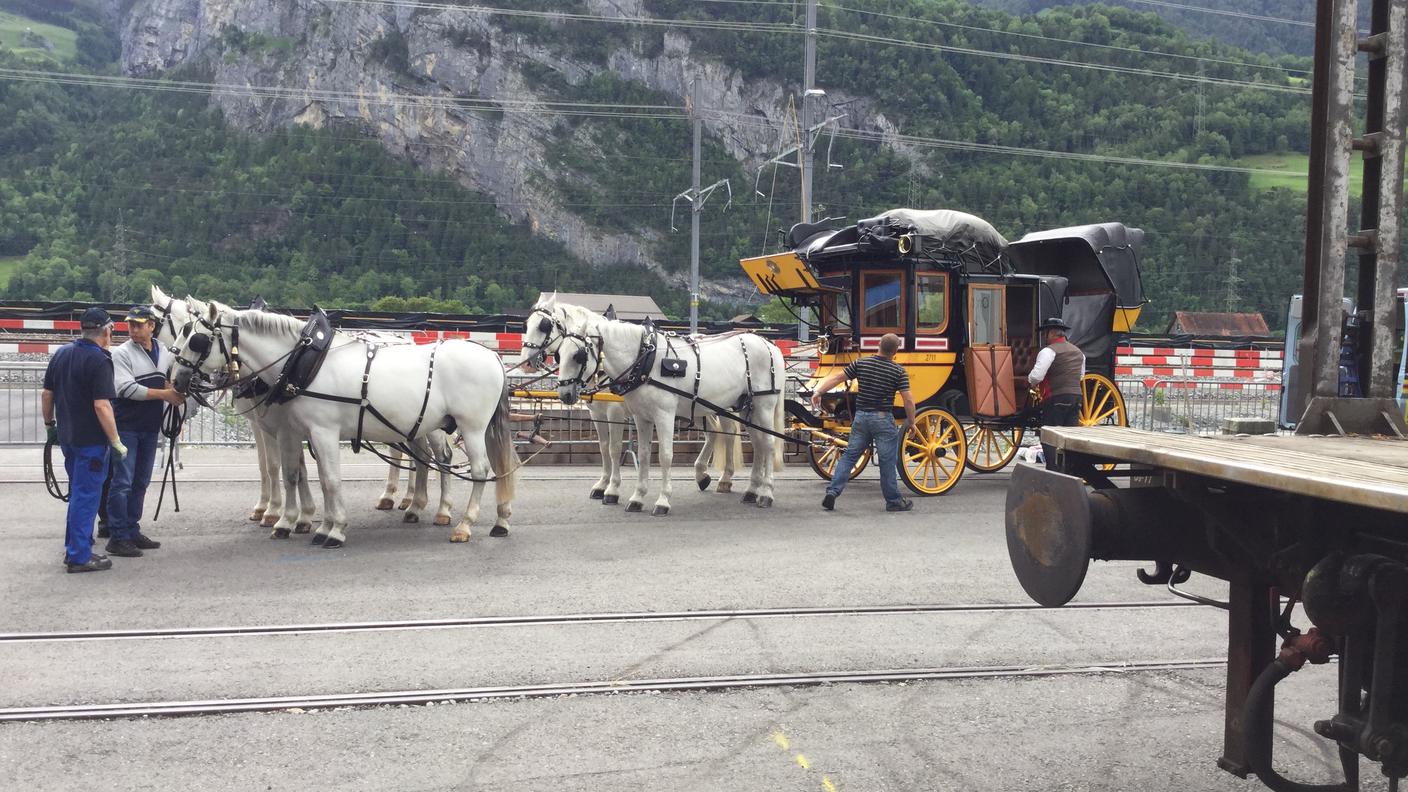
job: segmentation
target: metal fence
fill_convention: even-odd
[[[1222,433],[1224,420],[1237,418],[1276,421],[1279,417],[1281,386],[1279,382],[1201,378],[1171,378],[1154,380],[1120,380],[1118,384],[1125,401],[1129,425],[1134,428],[1171,433],[1207,435]]]

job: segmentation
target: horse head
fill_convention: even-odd
[[[559,398],[562,403],[569,405],[575,404],[580,398],[583,389],[590,383],[594,383],[600,371],[600,350],[587,337],[574,333],[567,333],[561,340],[558,348],[559,362],[559,372],[557,388]]]
[[[234,339],[235,326],[229,318],[233,310],[219,302],[203,303],[189,297],[184,304],[191,318],[172,348],[175,357],[173,383],[178,392],[189,394],[193,379],[198,376],[211,377],[225,373],[236,375],[237,361],[234,356],[237,345]]]
[[[555,300],[546,298],[538,300],[525,321],[525,330],[522,343],[524,349],[529,351],[525,364],[531,369],[539,369],[545,367],[547,355],[555,352],[566,332],[562,319],[561,312],[556,309]]]

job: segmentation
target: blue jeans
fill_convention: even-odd
[[[119,431],[120,438],[128,450],[127,456],[115,464],[107,500],[108,524],[111,540],[134,540],[140,531],[140,520],[143,512],[145,495],[150,482],[155,458],[160,442],[160,432],[141,432]]]
[[[898,428],[890,411],[859,411],[852,422],[847,449],[837,463],[831,482],[827,488],[827,494],[840,496],[849,480],[851,471],[865,449],[873,442],[877,451],[882,493],[887,504],[897,504],[903,501],[898,487],[897,470],[900,437]]]
[[[65,561],[70,564],[87,564],[92,557],[93,527],[107,472],[109,447],[105,445],[87,446],[76,446],[64,444],[60,446],[64,459],[64,465],[70,484],[70,495],[67,508],[65,548]]]

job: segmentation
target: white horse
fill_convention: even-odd
[[[592,336],[567,335],[559,346],[559,398],[566,404],[575,404],[585,386],[596,384],[600,374],[615,386],[627,389],[623,400],[636,423],[641,452],[638,468],[638,485],[628,501],[627,511],[641,511],[648,490],[650,460],[648,451],[655,427],[660,426],[659,455],[662,477],[661,491],[653,511],[655,515],[669,514],[674,422],[677,416],[701,417],[709,408],[694,403],[698,399],[729,410],[742,405],[741,417],[769,431],[780,432],[785,428],[784,388],[786,375],[785,361],[779,349],[762,337],[746,333],[687,340],[673,337],[646,327],[615,321],[601,322]],[[783,463],[783,443],[768,433],[749,427],[754,451],[750,482],[742,500],[765,508],[773,505],[773,476]],[[661,369],[671,347],[684,365],[682,371],[666,378]]]
[[[260,496],[248,517],[268,529],[274,527],[283,511],[283,491],[278,435],[286,426],[282,405],[261,404],[262,399],[236,395],[233,400],[235,411],[249,420],[256,449],[260,478]],[[152,304],[164,318],[157,336],[159,343],[170,348],[180,339],[188,325],[195,321],[195,316],[207,310],[205,303],[190,297],[176,301],[154,284],[151,288]],[[304,458],[300,455],[299,476],[297,484],[299,516],[291,532],[306,533],[311,530],[316,507],[311,490]],[[398,507],[406,513],[404,522],[419,522],[419,510],[425,507],[428,500],[422,479],[429,471],[417,461],[407,495]],[[395,507],[394,495],[398,488],[403,456],[399,449],[388,449],[391,459],[386,488],[375,506],[381,511]],[[452,508],[449,477],[441,476],[440,503],[433,521],[437,525],[449,525]],[[436,432],[427,437],[430,448],[427,452],[444,461],[450,458],[449,439],[444,433]],[[399,337],[378,335],[380,343],[410,343]],[[274,538],[287,538],[287,529],[273,532]],[[417,491],[423,496],[418,504],[414,496]]]
[[[467,541],[478,517],[484,484],[494,473],[498,517],[490,536],[507,536],[518,463],[511,439],[504,370],[497,353],[470,342],[455,340],[429,345],[395,345],[380,348],[342,332],[336,332],[319,372],[305,391],[283,408],[289,428],[278,436],[286,492],[285,510],[274,530],[286,529],[296,521],[291,495],[304,437],[308,441],[317,462],[324,499],[324,516],[312,542],[332,549],[345,544],[347,520],[341,492],[340,440],[349,439],[418,445],[430,431],[458,429],[462,434],[473,485],[462,521],[452,530],[451,541]],[[196,370],[211,374],[235,368],[273,384],[284,360],[299,346],[303,320],[254,310],[237,310],[213,302],[177,349],[176,386],[184,390]],[[363,377],[371,358],[371,365],[363,395]]]
[[[611,320],[582,306],[558,302],[554,293],[538,299],[526,320],[522,346],[528,351],[527,365],[531,368],[543,368],[547,355],[556,354],[563,338],[570,334],[588,336],[596,334],[598,325]],[[631,417],[623,401],[592,400],[587,406],[597,433],[602,469],[601,475],[590,491],[590,497],[611,505],[618,503],[621,480],[621,458],[625,424]],[[742,457],[740,425],[709,412],[705,417],[705,441],[694,466],[696,482],[702,492],[713,482],[708,470],[711,462],[722,470],[717,490],[721,493],[732,492],[733,475]],[[641,454],[650,452],[647,444],[641,447]]]

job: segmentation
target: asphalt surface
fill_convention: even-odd
[[[245,518],[256,492],[252,452],[189,448],[181,478],[182,509],[145,526],[165,546],[104,573],[67,576],[60,565],[63,505],[44,496],[36,449],[0,451],[0,533],[0,632],[229,626],[472,617],[870,605],[1028,602],[1008,566],[1001,518],[1007,475],[967,476],[949,497],[918,500],[911,514],[885,514],[873,470],[850,487],[833,514],[819,510],[822,485],[805,467],[786,470],[770,511],[694,487],[687,469],[677,469],[672,515],[629,514],[585,498],[595,470],[545,467],[525,471],[509,538],[489,538],[486,522],[466,545],[447,542],[449,527],[401,524],[399,512],[373,512],[384,469],[361,461],[348,468],[349,540],[339,551],[314,548],[303,539],[274,540]],[[141,720],[0,724],[0,789],[309,789],[1090,790],[1257,789],[1215,768],[1221,745],[1221,670],[1030,678],[484,701],[464,704]],[[1212,608],[792,617],[107,641],[0,643],[1,706],[148,701],[740,674],[1005,665],[1026,666],[1215,658],[1225,655],[1225,616]],[[1307,727],[1333,712],[1333,669],[1314,668],[1289,679],[1279,705],[1282,772],[1321,783],[1332,778],[1333,751]],[[1169,594],[1134,581],[1135,564],[1096,564],[1077,601],[1168,601]],[[1194,579],[1188,587],[1216,597],[1225,590],[1216,581]],[[1385,788],[1366,766],[1370,789]]]

